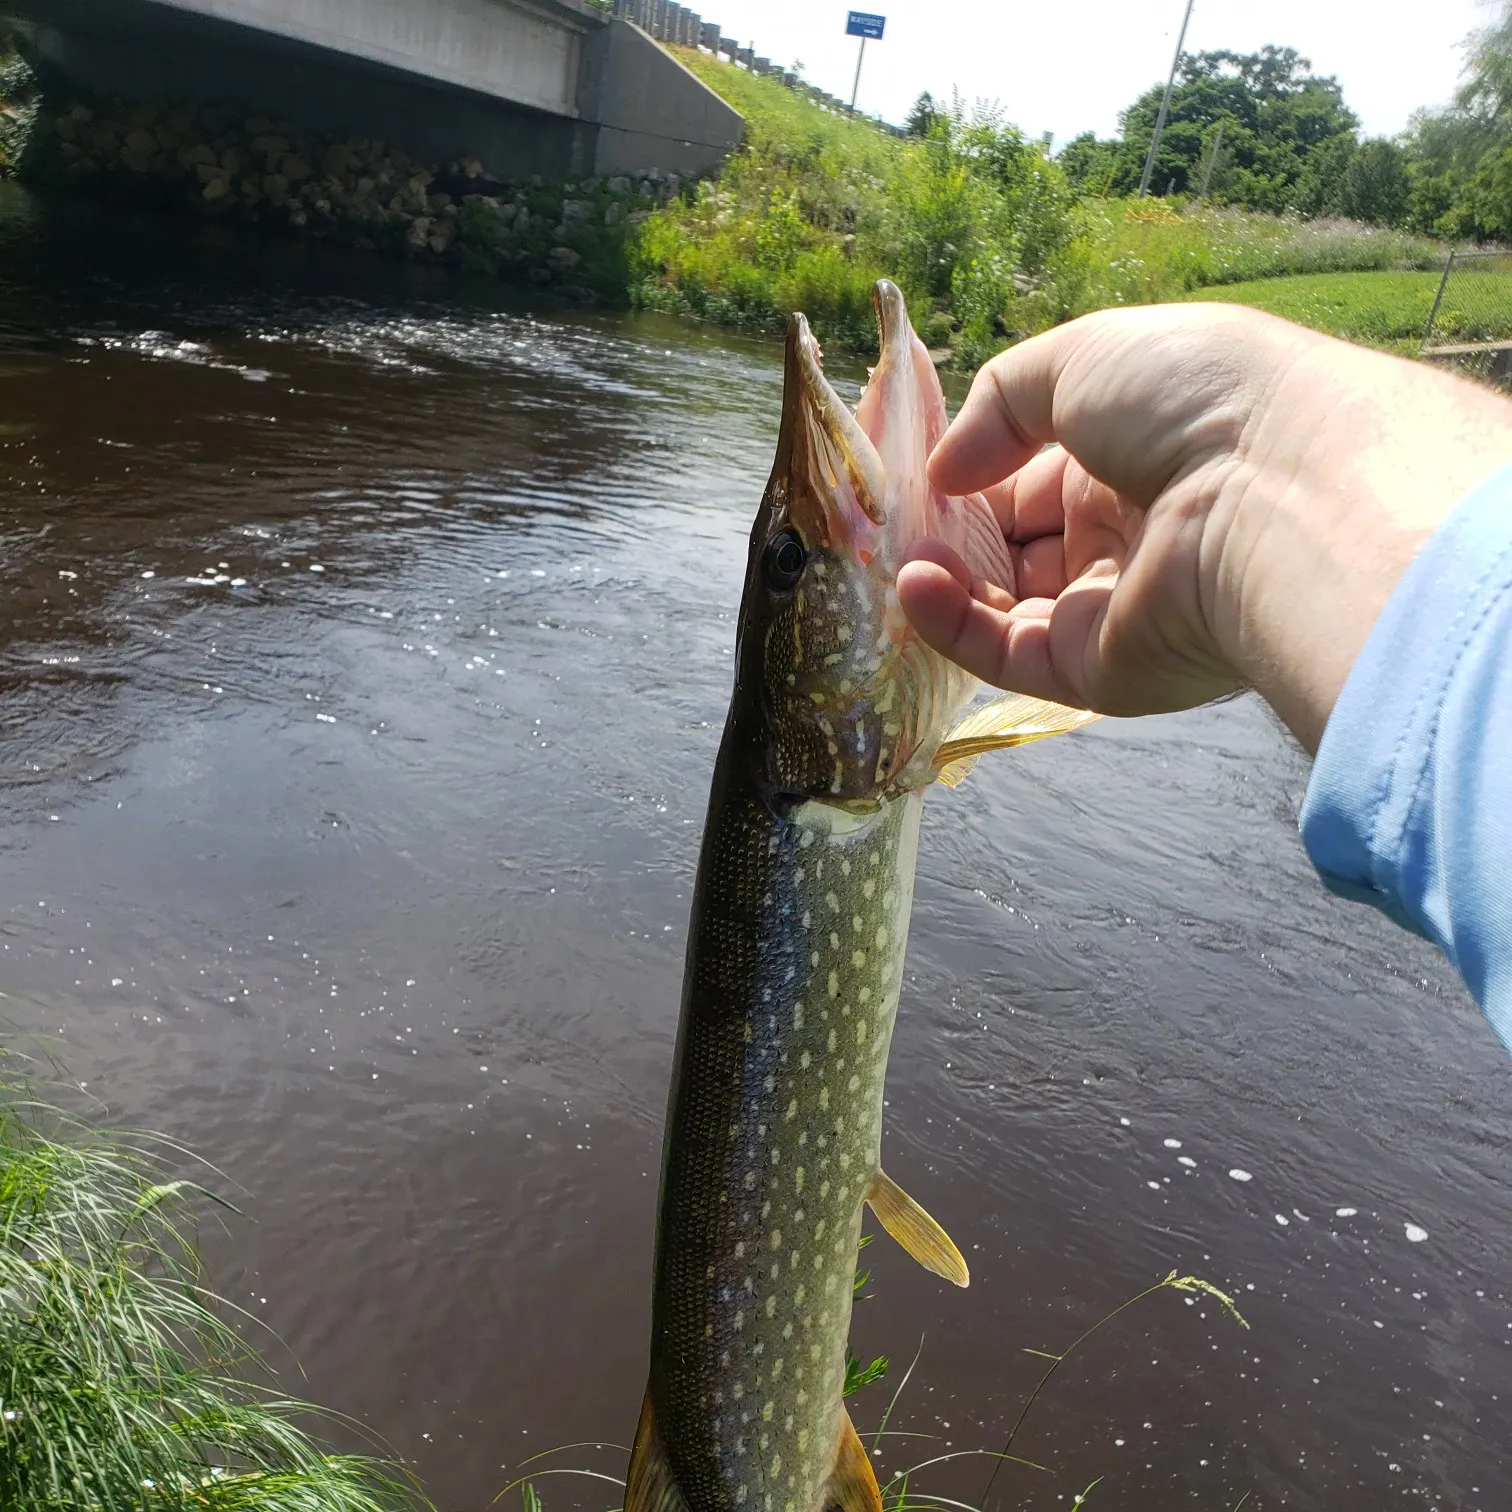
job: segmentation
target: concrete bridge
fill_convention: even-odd
[[[366,136],[388,142],[425,161],[478,158],[492,177],[562,179],[656,169],[692,175],[712,171],[739,140],[743,119],[635,25],[574,0],[0,0],[0,11],[23,21],[32,62],[74,87],[130,100],[220,105],[250,116],[277,117],[326,136]]]

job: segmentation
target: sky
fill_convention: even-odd
[[[887,15],[885,38],[867,43],[857,107],[900,123],[922,89],[948,101],[954,86],[966,100],[997,99],[1011,121],[1032,136],[1051,130],[1057,147],[1083,130],[1115,135],[1118,112],[1144,89],[1167,77],[1185,0],[861,0],[859,8]],[[1367,135],[1391,135],[1403,129],[1413,109],[1446,103],[1458,82],[1464,37],[1494,15],[1483,0],[1252,0],[1196,0],[1185,50],[1255,51],[1268,42],[1297,48],[1321,74],[1336,74]],[[806,79],[849,100],[859,44],[844,33],[849,4],[832,0],[697,0],[705,20],[719,20],[722,32],[786,67],[801,59]]]

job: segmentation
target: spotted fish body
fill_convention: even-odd
[[[668,1136],[662,1247],[656,1282],[652,1396],[677,1481],[692,1508],[749,1507],[754,1512],[813,1512],[834,1468],[856,1259],[864,1202],[880,1162],[882,1093],[898,996],[922,803],[917,794],[896,799],[852,827],[837,830],[819,804],[779,820],[754,795],[729,787],[716,795],[701,871],[689,998],[703,1008],[687,1021]]]
[[[895,287],[877,289],[882,356],[856,417],[830,388],[801,315],[789,330],[783,425],[772,475],[754,528],[737,651],[736,685],[716,766],[693,906],[679,1040],[665,1141],[648,1386],[627,1480],[627,1512],[881,1512],[876,1479],[843,1404],[846,1346],[864,1205],[927,1267],[965,1286],[966,1264],[939,1226],[881,1172],[882,1100],[908,928],[924,789],[985,750],[1069,729],[1090,716],[1020,699],[990,707],[949,734],[976,685],[914,638],[899,609],[893,580],[908,545],[927,532],[955,545],[973,569],[1009,587],[1012,571],[984,500],[947,500],[928,488],[923,465],[945,422],[943,396]]]

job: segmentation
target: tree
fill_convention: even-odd
[[[940,114],[931,93],[927,90],[920,93],[905,121],[905,129],[910,136],[922,138],[928,137]]]
[[[1252,55],[1217,50],[1184,57],[1152,179],[1157,185],[1174,181],[1179,192],[1193,192],[1200,183],[1203,152],[1211,140],[1210,129],[1223,120],[1225,169],[1209,189],[1214,197],[1273,212],[1289,207],[1312,153],[1337,154],[1339,141],[1352,142],[1359,121],[1344,103],[1337,79],[1312,75],[1310,62],[1293,49],[1269,46]],[[1141,165],[1153,131],[1162,92],[1156,85],[1125,110],[1121,122],[1124,150],[1119,186],[1137,178],[1136,159]]]
[[[1341,180],[1337,206],[1344,215],[1373,224],[1396,225],[1406,216],[1411,189],[1406,154],[1396,143],[1382,138],[1365,142],[1351,154]]]
[[[1502,0],[1499,20],[1472,36],[1467,47],[1466,80],[1449,109],[1416,115],[1404,143],[1409,190],[1405,221],[1416,229],[1451,237],[1490,238],[1512,235],[1512,0]]]
[[[1103,195],[1109,192],[1119,169],[1121,144],[1115,141],[1101,141],[1091,132],[1085,132],[1066,143],[1056,158],[1071,186],[1082,194]]]

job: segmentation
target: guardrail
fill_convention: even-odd
[[[613,0],[613,16],[631,22],[659,42],[701,49],[756,74],[771,77],[832,112],[868,122],[895,137],[907,134],[900,128],[855,110],[847,103],[805,81],[793,71],[774,65],[768,57],[756,55],[752,46],[743,46],[735,39],[723,35],[720,22],[704,20],[700,14],[672,0]]]

